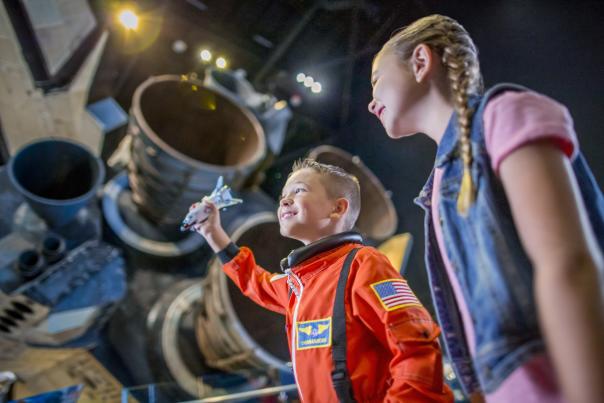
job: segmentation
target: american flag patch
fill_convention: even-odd
[[[421,306],[421,304],[409,287],[406,281],[401,279],[390,279],[371,284],[371,287],[375,293],[383,307],[388,311],[391,311],[398,308],[409,306]]]

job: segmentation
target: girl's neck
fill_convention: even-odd
[[[439,144],[446,129],[454,109],[449,97],[439,89],[433,88],[427,95],[426,99],[425,118],[424,133],[438,144]]]
[[[449,81],[444,68],[441,63],[433,63],[431,72],[419,85],[424,87],[423,105],[420,106],[421,115],[423,124],[422,131],[439,145],[454,109]]]

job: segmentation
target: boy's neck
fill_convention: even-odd
[[[322,238],[292,251],[286,258],[282,259],[281,264],[282,271],[293,267],[319,254],[335,248],[343,244],[350,243],[363,243],[363,238],[359,233],[351,231],[346,232],[340,232]]]
[[[341,225],[331,225],[321,229],[321,231],[313,231],[315,233],[305,237],[304,236],[300,237],[290,236],[290,238],[294,239],[301,242],[305,245],[309,245],[322,240],[329,237],[335,236],[342,233],[349,232],[341,229]]]

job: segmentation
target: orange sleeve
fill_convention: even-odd
[[[438,338],[440,330],[427,311],[417,299],[402,277],[391,265],[385,256],[374,249],[364,248],[355,260],[358,264],[352,283],[352,303],[353,315],[360,319],[375,335],[380,342],[391,351],[393,356],[389,366],[392,382],[386,395],[385,402],[454,402],[451,390],[444,382],[442,356]],[[394,296],[389,295],[390,285],[395,285],[397,292]]]
[[[223,271],[235,284],[242,292],[242,293],[262,307],[281,314],[285,314],[288,298],[287,282],[283,279],[279,279],[279,274],[271,273],[256,264],[252,251],[246,247],[241,247],[238,254],[230,261],[223,265]]]

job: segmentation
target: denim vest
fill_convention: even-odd
[[[474,325],[476,343],[475,356],[470,355],[459,310],[440,252],[433,225],[431,206],[434,171],[415,202],[425,210],[426,263],[432,296],[443,335],[445,347],[459,380],[467,394],[480,390],[487,393],[493,392],[512,372],[532,356],[546,350],[539,328],[533,289],[533,269],[519,238],[502,184],[491,168],[491,162],[486,150],[483,129],[483,112],[488,99],[503,91],[527,91],[522,87],[511,84],[498,84],[482,96],[470,100],[470,105],[476,108],[472,123],[471,138],[473,160],[471,172],[476,189],[476,200],[465,219],[457,213],[456,203],[463,171],[463,164],[458,152],[457,119],[454,113],[438,147],[435,166],[443,169],[438,208],[446,252],[457,277]],[[582,155],[578,153],[571,163],[600,248],[604,251],[604,198]]]

